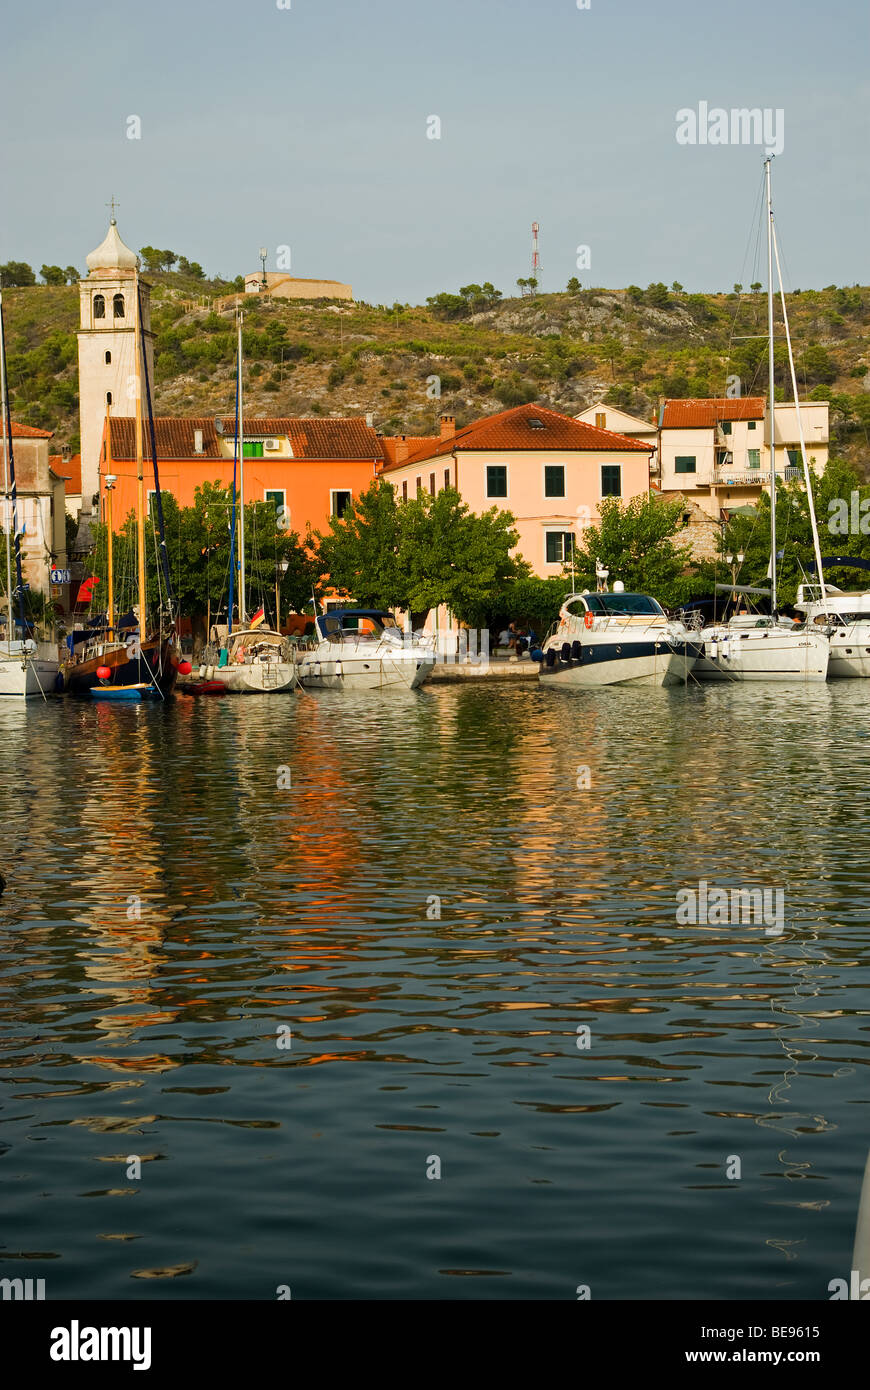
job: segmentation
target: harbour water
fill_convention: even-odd
[[[121,708],[68,701],[0,707],[0,831],[7,888],[0,901],[0,1208],[0,1277],[45,1278],[46,1298],[276,1298],[282,1286],[296,1299],[572,1299],[587,1285],[593,1298],[827,1299],[830,1279],[848,1276],[860,1183],[870,1139],[867,826],[870,799],[870,683],[855,681],[804,688],[721,687],[553,693],[528,684],[441,686],[377,697],[334,694],[205,699]],[[677,892],[699,885],[783,890],[784,931],[774,935],[762,923],[677,923]]]

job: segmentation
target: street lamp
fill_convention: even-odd
[[[276,602],[276,630],[280,633],[279,587],[289,567],[289,561],[286,559],[276,560],[275,594]]]

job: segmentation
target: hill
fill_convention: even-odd
[[[440,413],[455,413],[458,423],[531,399],[573,414],[601,398],[649,419],[662,397],[724,395],[729,377],[740,377],[742,395],[766,391],[766,298],[761,292],[702,295],[654,284],[646,289],[589,289],[501,300],[469,286],[459,295],[437,295],[425,306],[386,306],[244,297],[246,415],[335,415],[373,413],[376,427],[387,433],[436,433]],[[160,415],[234,412],[234,311],[226,282],[205,282],[170,272],[149,274],[155,335],[155,408]],[[870,473],[870,291],[867,287],[830,288],[792,293],[787,299],[801,394],[832,401],[832,449]],[[53,446],[78,444],[77,355],[78,292],[75,285],[4,289],[13,415],[20,421],[58,431]],[[784,346],[777,345],[776,368],[779,388],[787,387]]]

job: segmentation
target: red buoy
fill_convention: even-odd
[[[190,661],[182,660],[178,666],[178,672],[182,675],[189,675],[192,670],[192,665]]]
[[[586,611],[584,615],[584,624],[587,629],[592,629],[594,622],[594,614],[590,611]]]
[[[102,665],[97,668],[96,673],[98,679],[104,681],[109,680],[112,674],[111,668],[105,665]]]

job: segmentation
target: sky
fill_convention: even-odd
[[[726,290],[759,277],[753,256],[764,154],[762,144],[678,143],[678,112],[738,108],[768,109],[778,140],[772,168],[775,208],[789,289],[868,282],[870,9],[865,0],[587,0],[433,0],[85,0],[84,5],[6,6],[0,46],[0,259],[78,266],[105,235],[110,197],[117,198],[119,231],[128,245],[166,247],[228,278],[257,269],[260,245],[274,270],[279,247],[289,247],[291,274],[350,282],[356,298],[375,303],[422,303],[428,295],[488,279],[507,295],[531,269],[531,223],[540,223],[541,288],[562,289],[571,275],[594,287],[679,281],[688,290]]]

